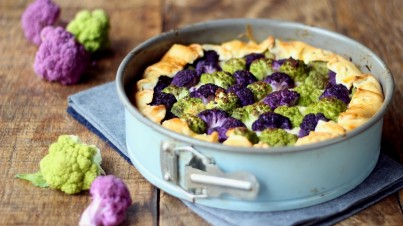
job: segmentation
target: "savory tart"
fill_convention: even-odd
[[[284,41],[270,36],[260,43],[234,40],[217,45],[213,44],[194,44],[188,45],[174,44],[164,55],[160,61],[147,67],[142,78],[137,82],[133,102],[144,116],[166,128],[178,133],[210,142],[218,142],[228,145],[251,147],[270,147],[309,144],[341,136],[365,123],[378,111],[384,99],[380,84],[373,75],[363,73],[350,61],[332,52],[312,46],[300,41]]]

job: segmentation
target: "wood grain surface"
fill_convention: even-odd
[[[60,24],[64,24],[71,20],[79,10],[102,8],[109,14],[111,21],[111,51],[97,58],[93,65],[85,72],[83,80],[79,84],[68,86],[43,81],[35,75],[32,67],[37,47],[25,40],[20,22],[21,14],[31,1],[21,0],[0,0],[0,225],[77,225],[80,215],[90,202],[88,191],[72,196],[54,190],[37,188],[24,181],[13,178],[18,173],[29,173],[37,171],[39,162],[47,152],[48,147],[60,134],[77,134],[83,141],[97,145],[102,150],[103,160],[103,167],[108,174],[113,174],[123,179],[128,186],[133,198],[133,204],[130,208],[124,225],[208,225],[205,221],[189,210],[177,199],[152,186],[127,162],[123,159],[109,146],[66,113],[67,97],[77,92],[114,80],[117,68],[123,58],[130,50],[143,41],[161,32],[189,24],[213,19],[242,17],[253,18],[267,18],[300,22],[338,32],[348,36],[369,47],[384,60],[392,72],[396,83],[396,89],[393,101],[385,116],[382,139],[382,151],[403,164],[403,63],[403,27],[402,0],[271,0],[249,0],[239,1],[221,0],[127,0],[123,1],[89,0],[82,1],[68,0],[54,0],[62,9]],[[401,191],[386,198],[378,203],[339,223],[339,225],[403,225],[402,205],[403,196]]]

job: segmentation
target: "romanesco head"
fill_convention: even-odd
[[[319,98],[323,92],[323,90],[321,90],[312,85],[308,84],[303,84],[293,89],[300,94],[300,97],[298,101],[298,105],[305,106],[307,106],[315,102],[319,101]]]
[[[95,52],[99,50],[105,49],[109,44],[108,31],[109,33],[109,18],[107,14],[102,9],[98,9],[93,11],[83,10],[77,13],[74,19],[67,25],[66,30],[73,34],[80,43],[84,46],[87,51],[91,52]]]
[[[190,96],[181,99],[174,103],[171,109],[171,112],[178,117],[181,118],[183,114],[187,114],[196,115],[200,112],[206,109],[206,107],[202,100],[199,98],[188,97]]]
[[[300,123],[301,124],[304,117],[297,106],[287,107],[289,106],[279,106],[281,107],[277,107],[274,111],[276,113],[284,116],[290,119],[291,123],[292,123],[292,127],[299,127]]]
[[[327,67],[327,62],[319,61],[313,61],[315,62],[310,62],[308,66],[309,68],[309,72],[308,76],[305,80],[305,84],[311,85],[318,89],[322,89],[321,90],[325,89],[329,82],[329,77],[328,72],[329,74],[329,70]]]
[[[303,61],[294,59],[290,57],[290,58],[285,60],[283,64],[280,66],[279,71],[288,74],[294,81],[298,82],[302,82],[305,80],[308,75],[308,68],[307,66]]]
[[[99,149],[93,145],[83,144],[77,136],[69,135],[61,135],[56,142],[51,145],[49,149],[49,153],[40,161],[40,172],[50,188],[58,189],[68,194],[75,194],[83,190],[88,190],[90,187],[93,180],[103,172],[102,168],[100,167],[101,157]]]
[[[229,74],[233,74],[237,71],[241,70],[245,70],[246,68],[246,60],[243,58],[233,58],[229,60],[222,63],[221,66],[222,70],[231,73]]]
[[[345,111],[346,111],[347,107],[346,103],[336,98],[322,98],[317,102],[310,105],[305,109],[303,113],[306,115],[307,114],[314,113],[312,114],[322,113],[324,114],[326,118],[336,121],[339,114]]]
[[[283,129],[267,129],[263,131],[262,131],[260,135],[258,136],[260,141],[261,141],[267,144],[272,147],[278,147],[283,146],[292,145],[297,141],[298,137],[295,135],[287,132]]]
[[[207,130],[207,126],[205,122],[199,117],[197,115],[187,114],[183,114],[182,117],[186,122],[188,126],[192,131],[196,133],[201,134],[205,133]]]
[[[168,86],[162,90],[162,92],[167,93],[169,93],[175,96],[176,100],[179,100],[185,97],[189,96],[189,90],[185,87],[179,87],[174,85],[170,85]]]
[[[271,74],[274,72],[272,68],[272,64],[273,60],[272,59],[262,58],[263,59],[259,59],[252,62],[250,66],[250,72],[259,80],[263,80],[266,76]]]
[[[223,88],[226,89],[236,83],[236,79],[229,73],[224,71],[217,71],[210,74],[206,73],[205,73],[201,75],[199,85],[209,84],[208,83],[214,84]]]
[[[262,81],[258,81],[247,85],[247,88],[251,90],[254,96],[256,102],[261,100],[269,94],[272,90],[271,86],[267,83]]]
[[[228,93],[223,90],[217,90],[214,99],[207,104],[206,107],[208,109],[214,109],[214,108],[223,110],[229,113],[231,113],[235,108],[239,107],[239,100],[238,96],[234,93],[230,92]]]
[[[248,140],[249,140],[251,144],[255,144],[259,142],[258,136],[257,136],[256,132],[250,130],[245,127],[234,127],[236,128],[232,128],[227,131],[227,136],[229,137],[235,135],[244,137]]]

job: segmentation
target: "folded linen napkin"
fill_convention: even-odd
[[[343,196],[321,204],[309,207],[294,210],[265,212],[245,212],[217,209],[183,201],[185,205],[212,225],[321,225],[331,225],[344,219],[356,213],[377,202],[387,196],[403,188],[403,166],[381,153],[377,166],[371,174],[363,183],[353,190]],[[124,158],[130,162],[126,149],[125,138],[124,108],[117,95],[114,82],[110,82],[73,95],[68,98],[68,105],[67,112],[86,127],[108,143]]]

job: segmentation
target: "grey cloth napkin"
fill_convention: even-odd
[[[396,192],[403,187],[403,166],[381,153],[377,166],[368,178],[359,186],[345,195],[322,204],[310,207],[293,210],[268,212],[245,212],[225,210],[208,207],[184,201],[185,205],[212,225],[220,225],[224,226],[231,225],[332,225],[362,210],[389,195]],[[108,143],[124,158],[130,162],[126,151],[125,138],[124,108],[117,96],[114,82],[110,82],[73,95],[68,98],[68,105],[67,112],[93,132],[99,136]]]

